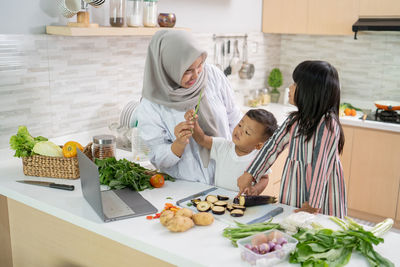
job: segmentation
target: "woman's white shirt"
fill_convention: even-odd
[[[171,150],[171,146],[175,139],[174,130],[177,124],[184,121],[184,115],[186,111],[180,111],[163,106],[142,98],[140,104],[135,111],[136,116],[140,130],[140,136],[150,148],[150,160],[152,164],[162,171],[176,178],[192,181],[196,181],[208,184],[214,184],[215,162],[211,161],[207,168],[204,168],[200,157],[198,144],[191,138],[189,144],[187,145],[181,158],[177,157]],[[204,69],[207,73],[206,92],[210,107],[215,117],[218,127],[221,131],[221,136],[231,141],[231,134],[235,126],[240,120],[242,116],[241,112],[234,102],[234,93],[228,81],[224,75],[219,69],[212,65],[205,64]]]

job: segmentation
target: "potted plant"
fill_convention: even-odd
[[[272,69],[268,78],[268,85],[274,89],[270,92],[271,98],[271,102],[276,103],[279,101],[280,93],[278,89],[283,83],[282,73],[281,72],[279,68],[276,68]]]

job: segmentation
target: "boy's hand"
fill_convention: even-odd
[[[185,113],[184,117],[186,121],[197,121],[198,117],[197,113],[196,115],[194,115],[195,111],[196,110],[191,109],[193,110],[189,110]]]
[[[239,188],[239,192],[238,196],[241,196],[239,195],[243,194],[245,189],[251,187],[252,182],[253,178],[252,175],[246,172],[244,174],[240,176],[237,180],[237,185]]]
[[[177,142],[182,145],[185,145],[189,143],[189,139],[192,135],[193,123],[194,125],[193,121],[183,121],[176,126],[174,130],[174,134],[176,137]]]

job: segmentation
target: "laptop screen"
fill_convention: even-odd
[[[78,148],[77,150],[79,166],[80,176],[82,191],[84,197],[89,203],[99,216],[104,220],[104,216],[103,211],[100,187],[99,175],[97,166],[82,152]]]

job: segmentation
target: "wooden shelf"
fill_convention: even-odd
[[[46,26],[46,33],[51,35],[74,36],[150,36],[160,30],[182,30],[191,31],[187,28],[172,28],[156,27],[152,28],[148,27],[99,27],[89,28],[79,27],[57,26]]]

